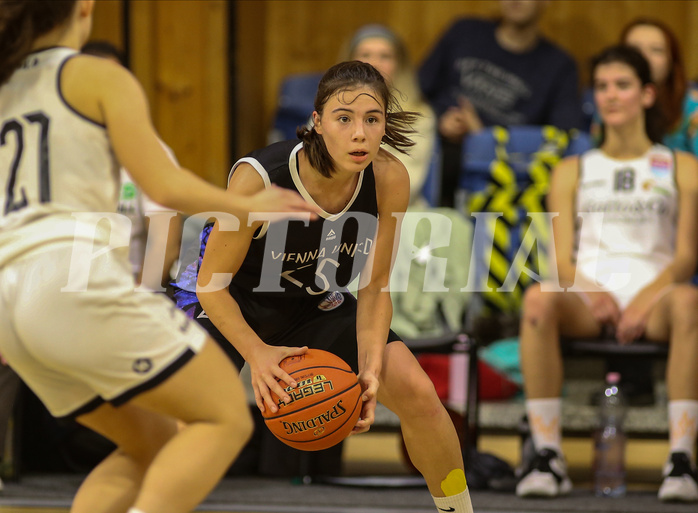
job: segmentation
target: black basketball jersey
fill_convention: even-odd
[[[322,212],[316,220],[307,222],[294,220],[265,224],[254,237],[243,263],[233,279],[231,288],[263,295],[318,296],[346,287],[363,268],[374,243],[377,225],[377,202],[372,163],[360,174],[354,194],[344,209],[336,214]],[[303,146],[297,141],[285,141],[252,152],[237,162],[231,170],[231,175],[241,163],[251,164],[264,180],[265,184],[272,184],[299,192],[309,203],[316,204],[301,182],[298,172],[298,152]]]
[[[232,297],[236,300],[247,323],[265,343],[273,345],[308,346],[328,350],[344,359],[358,372],[356,341],[356,300],[348,293],[336,292],[350,283],[363,269],[373,245],[377,227],[377,203],[373,168],[371,164],[360,174],[354,194],[343,211],[335,214],[323,212],[318,219],[306,223],[299,221],[277,222],[262,226],[251,242],[248,252],[229,289]],[[230,174],[242,163],[251,164],[263,179],[267,187],[273,184],[297,191],[311,204],[316,204],[299,179],[297,154],[303,143],[287,140],[253,152],[236,162]],[[212,226],[208,224],[202,232],[199,258],[189,266],[177,282],[174,295],[178,305],[204,326],[238,366],[242,366],[243,358],[210,321],[198,302],[195,292],[196,278]],[[399,340],[398,336],[391,331],[387,341]]]

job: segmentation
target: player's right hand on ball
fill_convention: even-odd
[[[250,366],[252,384],[256,403],[262,413],[268,408],[272,413],[278,412],[278,406],[272,398],[270,391],[274,393],[286,403],[290,402],[290,397],[283,388],[287,386],[296,387],[297,383],[291,376],[279,367],[279,363],[286,357],[306,354],[308,347],[300,347],[271,346],[266,344],[260,344],[247,361]]]
[[[359,373],[358,380],[361,386],[362,390],[361,400],[363,401],[361,413],[360,417],[350,435],[366,432],[369,430],[375,419],[376,398],[379,385],[378,377],[371,371],[364,370]]]

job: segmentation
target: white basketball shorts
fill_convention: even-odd
[[[90,262],[90,278],[85,290],[73,292],[60,290],[68,284],[69,267],[73,246],[76,242],[51,244],[16,259],[0,269],[0,353],[56,417],[77,416],[91,411],[106,401],[118,406],[134,396],[159,384],[190,360],[204,345],[207,333],[162,295],[146,292],[136,292],[127,255],[111,251]]]

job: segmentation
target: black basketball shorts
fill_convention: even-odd
[[[357,300],[351,293],[335,291],[319,298],[278,297],[274,298],[258,296],[251,294],[233,294],[240,307],[246,321],[262,340],[269,345],[295,347],[307,346],[311,348],[326,350],[342,358],[354,371],[358,373],[358,358],[356,325],[357,309]],[[207,330],[213,339],[217,341],[239,370],[243,367],[244,359],[231,343],[225,338],[210,320],[198,302],[184,308],[185,312]],[[390,330],[387,343],[400,340],[397,334]]]

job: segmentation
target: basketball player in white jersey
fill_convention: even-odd
[[[214,341],[161,295],[135,292],[127,251],[91,252],[94,245],[109,249],[108,228],[77,235],[76,219],[89,222],[100,218],[100,212],[116,212],[119,163],[128,168],[135,180],[156,202],[186,213],[209,211],[233,214],[244,224],[251,210],[309,216],[316,209],[291,192],[272,189],[251,197],[237,198],[175,165],[162,147],[150,121],[146,99],[135,78],[122,67],[104,59],[78,54],[91,29],[93,0],[35,1],[0,0],[0,353],[56,417],[72,417],[110,439],[118,446],[85,480],[72,505],[72,512],[186,513],[194,509],[220,479],[253,430],[244,393],[233,366]],[[91,272],[86,286],[76,291],[68,287],[71,256],[86,248]],[[187,425],[178,433],[174,418]]]
[[[667,377],[669,402],[670,452],[658,498],[662,500],[698,501],[698,485],[693,461],[698,413],[698,290],[689,282],[698,264],[698,161],[689,153],[673,152],[659,143],[661,136],[656,127],[655,87],[651,82],[649,66],[638,50],[623,46],[606,49],[591,64],[595,98],[603,123],[603,138],[599,148],[562,161],[554,170],[549,197],[549,210],[559,215],[553,226],[560,287],[576,286],[565,292],[546,292],[538,284],[526,290],[521,327],[521,352],[528,417],[537,454],[516,488],[519,496],[554,496],[570,492],[572,485],[566,473],[561,447],[561,397],[563,367],[558,337],[594,337],[611,328],[620,344],[631,344],[642,338],[670,343]]]

